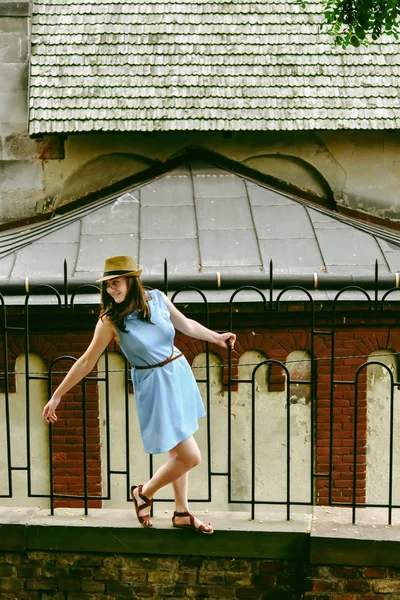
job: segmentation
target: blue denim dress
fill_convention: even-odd
[[[198,430],[198,419],[206,415],[195,378],[185,356],[181,357],[163,366],[143,370],[131,369],[131,373],[142,439],[145,452],[155,454],[166,452],[193,435]],[[173,346],[175,330],[170,318],[169,310],[160,291],[152,289],[149,304],[151,315],[151,323],[139,319],[136,311],[132,311],[124,320],[126,331],[119,330],[121,349],[131,365],[142,366],[160,363],[169,357],[174,348],[174,355],[179,354],[179,350]]]

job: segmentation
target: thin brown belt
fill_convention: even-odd
[[[162,367],[171,362],[183,356],[183,353],[180,353],[175,356],[174,355],[174,350],[172,350],[172,355],[171,353],[170,357],[159,363],[151,365],[140,366],[136,366],[133,368],[140,370]]]

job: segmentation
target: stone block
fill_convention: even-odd
[[[0,15],[0,32],[10,33],[11,32],[27,32],[28,20],[26,17],[16,18],[16,17]],[[1,5],[6,3],[0,3]]]
[[[24,582],[20,580],[16,579],[12,579],[2,578],[0,581],[0,591],[1,589],[0,596],[2,598],[7,598],[7,596],[3,595],[3,592],[11,591],[13,592],[17,592],[17,590],[21,590],[23,588]],[[13,593],[11,597],[14,595]]]
[[[12,578],[13,576],[15,579],[16,573],[16,569],[14,566],[5,564],[0,566],[0,576],[1,578],[8,577]]]
[[[16,121],[15,123],[7,121],[5,122],[0,122],[0,136],[6,136],[20,132],[22,133],[27,130],[27,113],[25,112],[24,116],[24,120],[20,121]],[[1,101],[1,93],[0,96],[0,111],[2,110]]]
[[[383,580],[377,581],[373,583],[372,588],[375,593],[389,594],[397,592],[400,592],[400,581],[392,579],[387,579]]]
[[[10,131],[10,124],[24,124],[23,129],[21,126],[21,130],[26,130],[27,126],[28,112],[27,93],[19,92],[13,93],[0,93],[0,134],[7,135]],[[11,129],[15,131],[15,126]]]
[[[150,571],[148,574],[148,579],[149,583],[171,583],[172,581],[172,572],[170,571]]]
[[[28,64],[22,63],[0,64],[0,80],[2,83],[2,92],[12,93],[21,92],[28,89]]]
[[[41,579],[28,579],[26,583],[26,587],[30,590],[57,590],[57,579]]]
[[[55,593],[53,592],[48,593],[44,592],[41,593],[41,600],[63,600],[66,598],[65,597],[64,593],[59,591]]]
[[[3,193],[8,191],[21,190],[28,191],[35,190],[42,190],[43,188],[41,163],[38,161],[2,161],[0,164],[0,175],[2,183],[2,189]]]
[[[41,200],[42,192],[38,190],[31,190],[28,195],[27,192],[22,190],[20,191],[15,190],[6,192],[0,191],[0,222],[3,223],[20,219],[32,217],[36,214],[36,204]],[[1,168],[1,161],[0,163],[0,170]]]
[[[160,597],[171,597],[174,599],[176,599],[180,597],[185,596],[185,587],[181,585],[168,585],[170,586],[164,585],[166,586],[160,586],[158,589],[158,593]],[[232,595],[231,598],[233,597]]]
[[[0,17],[13,17],[11,18],[20,17],[29,17],[30,13],[30,2],[22,2],[15,0],[9,0],[4,2],[0,2]]]
[[[104,582],[87,580],[82,582],[82,591],[85,592],[101,592],[105,591],[105,586]]]
[[[0,33],[0,63],[25,63],[28,59],[28,38],[26,33]]]

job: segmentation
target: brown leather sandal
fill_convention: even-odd
[[[131,486],[131,496],[133,500],[136,512],[137,519],[142,526],[146,528],[152,528],[152,523],[148,524],[145,522],[151,519],[150,514],[143,516],[140,515],[140,512],[149,507],[152,508],[153,500],[148,498],[142,494],[142,485],[137,486]],[[138,505],[137,501],[134,494],[134,489],[138,489],[138,495],[145,503]]]
[[[210,523],[202,523],[196,527],[195,522],[195,518],[193,514],[189,512],[178,512],[174,511],[174,516],[173,514],[172,521],[173,527],[180,528],[186,528],[193,529],[197,533],[201,533],[209,535],[214,533],[214,530],[209,531],[205,529],[207,525],[211,526]],[[180,525],[175,523],[175,517],[190,517],[190,524],[184,524]]]

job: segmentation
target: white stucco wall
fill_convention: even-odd
[[[41,417],[43,407],[47,401],[47,384],[45,380],[30,380],[30,414],[29,423],[27,423],[25,370],[25,355],[20,355],[16,361],[16,392],[9,395],[10,432],[11,442],[11,467],[26,467],[28,463],[26,433],[28,426],[30,434],[30,457],[32,493],[37,494],[49,494],[49,436],[48,427]],[[35,506],[45,508],[51,504],[47,498],[28,498],[27,470],[14,470],[12,476],[13,495],[12,499],[0,498],[0,505],[9,506]],[[0,495],[8,494],[6,426],[5,394],[0,394]],[[29,371],[31,375],[35,373],[41,374],[45,372],[45,365],[40,357],[29,354]]]
[[[389,496],[389,463],[390,441],[390,376],[387,369],[379,365],[370,365],[367,369],[367,438],[366,499],[367,503],[387,504]],[[400,504],[400,390],[395,388],[394,394],[393,455],[393,503]],[[384,363],[392,372],[394,381],[398,381],[398,373],[397,358],[387,350],[379,350],[370,354],[369,361],[378,361]]]

